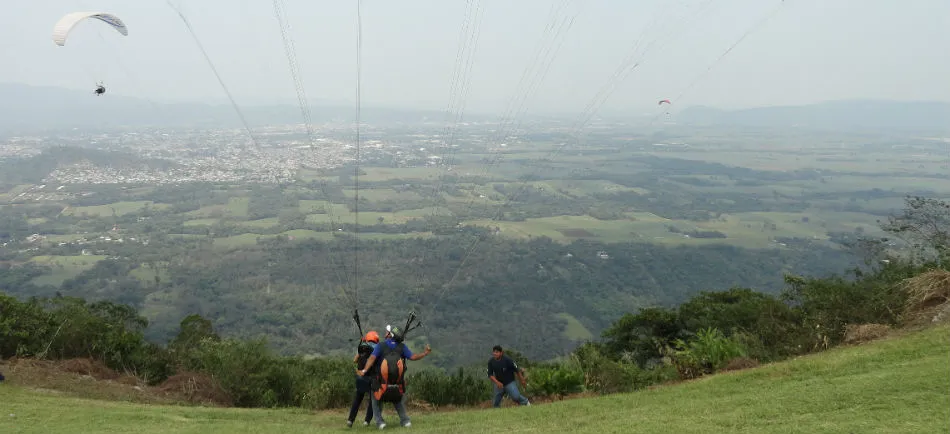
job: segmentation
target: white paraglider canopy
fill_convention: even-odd
[[[103,12],[72,12],[64,16],[55,24],[52,35],[54,43],[60,46],[64,46],[67,38],[72,29],[80,22],[86,19],[95,19],[103,22],[114,28],[124,36],[128,36],[128,29],[121,19],[114,15]]]

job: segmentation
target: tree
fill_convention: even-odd
[[[195,348],[204,340],[219,341],[220,337],[214,332],[211,321],[202,317],[197,314],[191,314],[183,319],[180,323],[180,330],[177,336],[169,342],[169,347],[172,351],[180,353],[190,351]]]
[[[914,196],[908,196],[905,200],[905,209],[901,215],[890,216],[887,221],[881,224],[881,228],[912,244],[914,248],[922,253],[933,255],[939,259],[950,253],[950,203],[939,199]]]

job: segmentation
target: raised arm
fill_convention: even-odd
[[[414,361],[419,360],[425,357],[431,353],[431,349],[429,345],[427,344],[423,353],[412,354],[408,359]]]

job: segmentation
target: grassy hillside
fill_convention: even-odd
[[[943,326],[855,347],[840,348],[786,362],[631,394],[572,400],[526,408],[428,413],[413,409],[413,430],[424,432],[666,432],[839,432],[844,433],[947,432],[950,422],[950,326]],[[69,397],[70,392],[41,391],[10,383],[0,385],[0,433],[58,432],[221,433],[239,433],[344,431],[344,411],[314,413],[298,410],[244,410],[134,404]]]

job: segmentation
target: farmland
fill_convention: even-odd
[[[584,146],[563,146],[555,137],[513,140],[503,147],[465,139],[447,155],[454,164],[440,164],[422,147],[370,154],[358,169],[350,163],[333,168],[299,170],[295,180],[277,184],[233,182],[186,182],[165,185],[10,182],[0,195],[9,224],[3,261],[30,267],[11,278],[23,284],[18,295],[72,294],[122,300],[140,308],[155,325],[153,339],[171,336],[185,312],[204,312],[225,332],[263,334],[285,351],[326,346],[331,352],[343,345],[347,314],[360,301],[386,299],[396,288],[399,304],[426,309],[432,323],[447,325],[425,333],[448,334],[458,324],[479,324],[496,294],[517,294],[519,314],[512,319],[523,325],[507,338],[548,358],[599,332],[620,314],[645,306],[674,304],[697,291],[742,286],[772,292],[781,290],[783,273],[825,274],[839,272],[854,263],[846,248],[857,238],[882,236],[880,221],[902,210],[907,194],[950,199],[950,162],[943,143],[911,137],[822,136],[780,131],[735,133],[684,129],[662,139],[628,132],[599,132]],[[564,348],[530,339],[528,330],[553,330],[564,339]],[[477,356],[479,349],[463,342],[442,364]],[[403,315],[403,308],[376,305],[360,308],[381,316]]]

